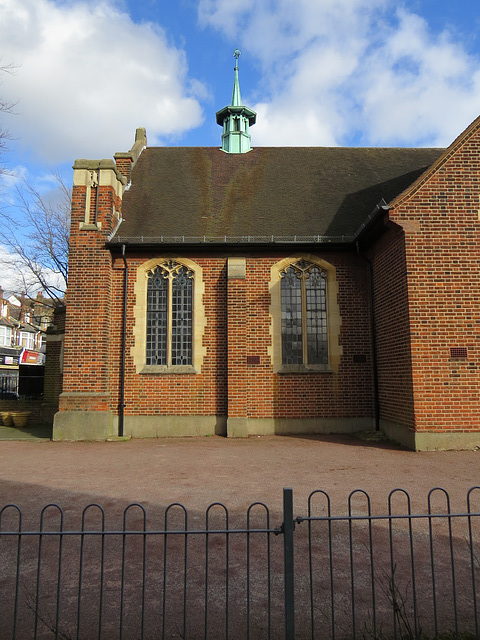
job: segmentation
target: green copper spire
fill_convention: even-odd
[[[234,56],[236,60],[234,70],[235,75],[234,78],[234,85],[232,94],[232,98],[231,105],[236,107],[241,106],[241,98],[239,82],[238,69],[238,59],[241,53],[239,49],[235,49]]]
[[[235,62],[234,73],[235,71],[231,105],[225,107],[216,113],[216,118],[217,124],[223,126],[222,141],[222,150],[228,153],[245,153],[251,150],[249,129],[250,125],[255,124],[256,118],[256,113],[252,110],[242,105],[241,100],[238,72],[238,59],[241,53],[237,48],[234,52]]]

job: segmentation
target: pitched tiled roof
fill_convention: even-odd
[[[351,240],[366,221],[378,203],[383,199],[388,203],[418,178],[442,153],[441,149],[288,147],[256,148],[245,154],[227,154],[216,148],[196,147],[153,147],[143,150],[132,173],[131,187],[123,195],[123,220],[112,242],[156,242],[176,238],[178,242],[201,239],[252,237],[259,238],[285,238],[319,236],[325,239]]]
[[[18,307],[11,305],[9,311],[10,318],[17,321],[20,321],[21,315],[21,307]]]

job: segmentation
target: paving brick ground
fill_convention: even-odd
[[[62,506],[66,530],[79,529],[81,512],[88,504],[97,503],[105,508],[107,529],[120,527],[124,510],[131,502],[143,503],[147,513],[147,529],[163,529],[165,507],[176,501],[188,507],[189,529],[204,528],[206,508],[217,500],[228,506],[231,527],[245,526],[246,508],[256,500],[268,504],[273,528],[282,524],[282,487],[293,487],[295,515],[306,515],[307,498],[312,490],[323,489],[331,495],[333,513],[345,514],[349,493],[358,488],[369,493],[374,513],[385,513],[389,491],[399,487],[410,492],[413,511],[425,511],[428,491],[438,485],[449,491],[452,511],[465,511],[467,490],[479,484],[479,451],[416,453],[382,442],[358,440],[352,437],[273,437],[234,439],[216,437],[76,443],[53,442],[46,438],[0,441],[0,506],[15,502],[23,511],[23,530],[38,529],[40,509],[50,502]],[[343,523],[334,526],[336,638],[352,638],[348,527]],[[204,638],[205,538],[189,538],[189,597],[187,622],[189,638]],[[245,638],[245,539],[230,535],[230,638]],[[225,557],[224,538],[210,538],[209,639],[224,638],[225,577],[221,560]],[[68,637],[75,637],[78,587],[78,539],[65,538],[60,625]],[[148,539],[147,596],[145,607],[145,638],[159,638],[162,572],[162,539]],[[311,638],[308,590],[307,524],[298,524],[295,535],[296,604],[297,638]],[[183,538],[169,537],[167,638],[185,637],[180,629],[183,597],[177,587],[182,584]],[[32,598],[37,573],[36,538],[23,537],[18,637],[30,637],[34,619],[28,598]],[[357,618],[358,631],[370,624],[369,585],[370,568],[365,524],[354,525]],[[121,536],[107,539],[108,557],[118,559],[105,567],[105,637],[118,637]],[[254,592],[250,610],[251,639],[265,638],[266,600],[262,538],[252,540],[252,581]],[[126,559],[125,638],[138,638],[140,604],[138,585],[140,549],[129,539]],[[315,562],[315,623],[317,630],[329,627],[329,590],[326,539],[316,533],[312,554]],[[0,610],[0,629],[11,629],[17,540],[7,538],[0,550],[0,593],[10,594]],[[460,619],[468,631],[471,627],[471,580],[464,528],[456,538],[456,574]],[[44,539],[39,609],[43,618],[54,617],[57,557],[55,537]],[[272,637],[283,636],[283,537],[272,535]],[[89,548],[93,563],[84,572],[83,637],[96,637],[98,553]],[[381,588],[384,567],[389,568],[388,533],[384,521],[376,521],[374,539],[382,544],[376,554],[378,620],[391,623],[388,601]],[[415,538],[418,593],[428,595],[429,547],[425,520],[419,520]],[[435,546],[439,563],[436,576],[440,594],[450,593],[440,580],[450,576],[448,538],[442,535],[447,526],[446,519]],[[396,558],[410,585],[408,540],[396,532]],[[140,509],[129,510],[128,528],[141,529]],[[48,508],[45,527],[58,526],[58,510]],[[224,527],[224,512],[218,506],[213,518],[211,528]],[[451,616],[441,620],[443,630],[453,629]],[[438,607],[441,614],[451,612],[450,600]],[[431,604],[419,600],[422,611],[430,612]],[[98,530],[98,509],[91,512]],[[15,509],[9,509],[9,515],[15,527]]]
[[[385,442],[364,441],[344,436],[304,436],[292,437],[268,436],[243,439],[227,439],[219,437],[154,439],[119,442],[52,442],[48,440],[24,441],[0,441],[0,503],[17,503],[23,508],[37,509],[43,503],[53,501],[70,508],[96,502],[112,507],[135,501],[157,509],[177,500],[195,511],[204,511],[211,502],[222,501],[232,511],[243,512],[253,501],[264,501],[273,511],[279,511],[282,503],[282,488],[288,486],[294,489],[295,508],[302,511],[309,493],[316,489],[324,489],[331,496],[334,509],[344,511],[349,493],[358,488],[368,491],[376,512],[384,510],[389,491],[399,487],[409,491],[416,509],[425,509],[427,492],[436,485],[445,488],[451,496],[452,508],[464,510],[467,489],[480,483],[480,451],[410,452]]]

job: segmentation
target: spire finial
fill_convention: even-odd
[[[232,96],[232,100],[231,105],[234,106],[241,106],[241,99],[239,82],[238,71],[239,71],[238,64],[238,59],[241,53],[237,47],[234,52],[235,62],[234,73],[235,71],[234,78],[234,84]]]

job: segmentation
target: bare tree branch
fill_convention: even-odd
[[[23,289],[27,295],[33,295],[40,287],[58,304],[63,304],[63,297],[68,278],[69,230],[71,193],[58,174],[54,174],[56,188],[47,199],[25,180],[14,191],[15,203],[3,215],[3,223],[0,229],[0,241],[7,249],[11,257],[11,264],[17,271],[22,280]]]

